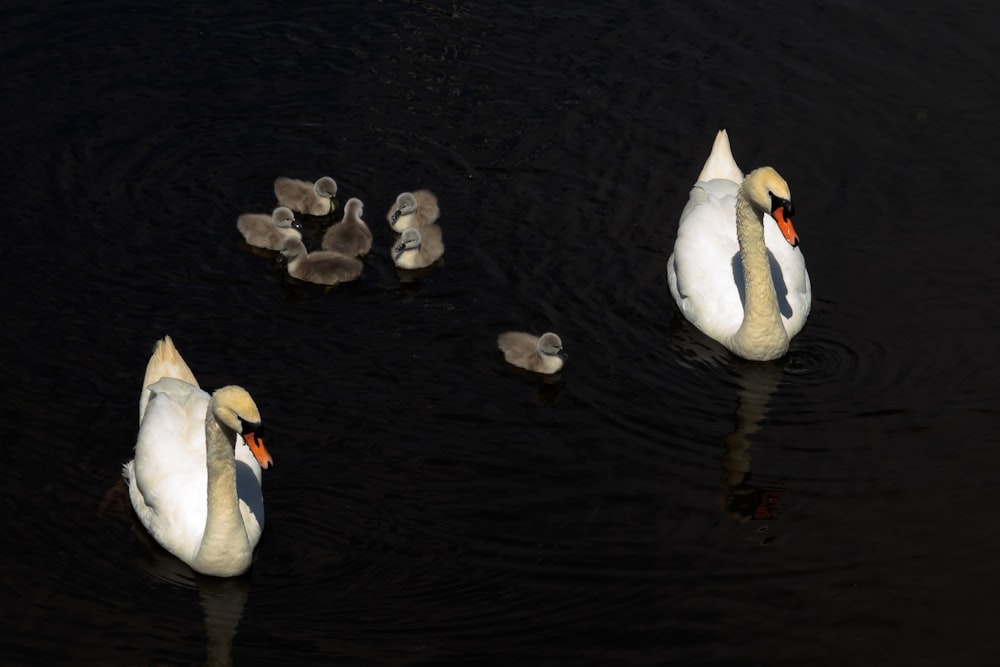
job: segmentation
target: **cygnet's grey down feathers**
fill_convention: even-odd
[[[441,231],[437,224],[418,229],[412,227],[404,229],[402,234],[393,246],[392,251],[392,257],[396,267],[404,269],[417,269],[429,266],[443,255],[444,247]]]
[[[289,275],[297,279],[318,284],[331,285],[352,281],[359,277],[363,269],[363,263],[357,258],[327,251],[320,251],[309,253],[300,239],[288,239],[282,245],[280,251],[287,261],[287,268]]]
[[[363,213],[363,204],[361,200],[356,198],[350,198],[344,206],[344,215],[341,221],[331,226],[324,234],[321,245],[322,249],[326,251],[338,252],[348,256],[365,256],[370,252],[372,244],[372,233],[361,217]]]
[[[525,332],[507,332],[499,335],[497,341],[499,349],[503,352],[505,360],[512,365],[537,373],[550,374],[558,372],[563,367],[563,360],[560,354],[562,347],[562,342],[557,334],[549,332],[539,337]]]
[[[334,198],[337,192],[337,184],[331,177],[323,176],[314,183],[302,180],[285,177],[277,177],[274,183],[274,193],[279,204],[301,213],[314,216],[324,216],[330,214],[335,208]]]
[[[437,198],[431,191],[423,189],[410,192],[404,192],[399,194],[387,214],[387,219],[393,231],[400,233],[408,227],[426,227],[433,224],[438,220],[440,213]]]
[[[301,239],[301,225],[295,219],[291,210],[287,207],[279,206],[273,210],[272,214],[244,214],[239,216],[237,222],[238,229],[248,244],[257,247],[273,250],[279,250],[283,241],[288,238]]]

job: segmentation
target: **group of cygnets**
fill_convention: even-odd
[[[295,217],[295,213],[316,217],[332,216],[336,208],[337,184],[333,178],[325,176],[313,182],[279,176],[274,182],[274,193],[278,204],[271,214],[242,214],[237,221],[237,228],[249,245],[280,252],[286,262],[289,275],[299,280],[329,286],[356,280],[364,269],[361,259],[370,253],[372,245],[372,233],[363,219],[363,201],[353,197],[345,203],[343,218],[327,229],[321,243],[321,250],[308,252],[302,239],[301,224]],[[392,260],[400,269],[419,269],[431,266],[444,254],[444,247],[441,229],[437,223],[439,209],[435,195],[428,190],[400,193],[387,215],[391,228],[400,235],[392,247]]]
[[[280,252],[286,262],[289,275],[298,280],[330,286],[355,280],[362,274],[363,264],[360,258],[370,254],[373,234],[362,218],[363,202],[355,197],[346,202],[342,219],[329,227],[324,234],[319,251],[308,252],[302,239],[301,224],[294,213],[315,217],[332,216],[336,208],[337,182],[325,175],[314,182],[279,176],[274,183],[274,193],[278,204],[271,214],[250,213],[238,216],[237,227],[248,245]],[[427,268],[435,263],[444,253],[443,235],[438,222],[440,211],[436,196],[430,190],[420,189],[398,194],[386,217],[390,227],[398,235],[390,251],[395,267],[408,270]],[[497,343],[507,363],[541,374],[555,374],[563,367],[562,343],[558,335],[550,332],[539,336],[521,332],[505,332],[498,337]]]

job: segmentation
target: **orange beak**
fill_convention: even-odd
[[[799,243],[798,236],[789,217],[786,218],[784,206],[779,206],[774,210],[772,214],[777,223],[779,229],[785,238],[792,247],[797,247]]]
[[[264,446],[262,439],[258,438],[252,433],[247,433],[243,435],[244,440],[257,461],[263,469],[268,468],[273,462],[272,458]]]

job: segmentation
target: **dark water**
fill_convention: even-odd
[[[209,664],[990,665],[1000,661],[997,484],[997,239],[999,10],[986,3],[926,3],[891,12],[862,3],[554,3],[303,3],[280,9],[257,3],[175,4],[9,3],[0,11],[4,214],[4,422],[2,663],[7,664]],[[139,384],[153,341],[170,333],[204,387],[243,383],[261,405],[276,466],[264,474],[267,526],[251,574],[228,582],[202,578],[150,545],[132,520],[118,473],[135,441]],[[814,293],[813,313],[785,359],[764,365],[737,361],[678,321],[664,276],[680,212],[717,129],[725,126],[743,169],[771,163],[790,181]],[[237,214],[271,209],[274,176],[314,177],[335,176],[341,199],[361,197],[377,244],[359,284],[328,290],[289,281],[271,257],[239,242]],[[408,283],[391,268],[385,212],[398,192],[419,187],[438,193],[447,248],[443,265]],[[558,331],[571,358],[558,382],[541,385],[504,367],[494,337],[508,328]],[[323,225],[305,225],[312,244]]]

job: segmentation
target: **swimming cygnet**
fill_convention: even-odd
[[[503,352],[506,362],[510,364],[536,373],[551,374],[558,372],[563,366],[563,359],[560,355],[562,344],[560,337],[554,333],[545,333],[539,337],[523,332],[507,332],[499,335],[497,341],[499,349]]]
[[[271,250],[279,250],[283,241],[288,238],[301,239],[301,225],[294,217],[293,213],[288,207],[279,206],[273,210],[272,214],[243,214],[238,217],[237,226],[246,241],[250,245]]]
[[[345,203],[343,219],[329,228],[324,234],[321,244],[322,250],[336,252],[349,256],[364,256],[370,252],[372,244],[372,233],[361,217],[363,212],[363,204],[361,200],[356,198],[351,198]]]
[[[328,251],[320,251],[309,253],[300,239],[287,239],[282,245],[280,251],[287,261],[287,268],[289,275],[297,279],[318,284],[329,285],[352,281],[359,277],[363,269],[363,264],[359,259]]]
[[[325,176],[312,183],[307,181],[278,176],[274,183],[274,192],[279,204],[298,212],[314,216],[322,216],[330,214],[336,207],[333,198],[337,192],[337,184],[331,177]]]
[[[440,227],[435,225],[418,229],[413,227],[405,229],[392,250],[392,257],[396,267],[404,269],[417,269],[429,266],[443,255],[444,247]]]
[[[393,231],[400,233],[405,229],[411,227],[424,227],[434,224],[437,220],[440,214],[436,196],[430,190],[423,189],[410,192],[404,192],[398,195],[393,205],[387,213],[387,219]]]

